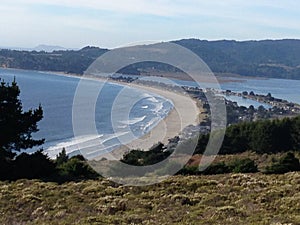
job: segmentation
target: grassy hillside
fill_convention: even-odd
[[[284,175],[238,174],[207,176],[180,176],[172,177],[163,183],[145,187],[129,187],[119,186],[106,180],[92,181],[87,181],[76,183],[72,182],[59,185],[55,183],[46,183],[38,181],[22,180],[10,183],[6,182],[0,182],[0,224],[215,224],[275,224],[300,224],[300,173],[289,173]]]

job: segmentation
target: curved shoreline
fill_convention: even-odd
[[[157,87],[151,87],[139,84],[133,83],[128,83],[110,80],[94,77],[87,77],[88,79],[92,79],[100,81],[104,81],[110,83],[122,85],[149,92],[155,94],[172,101],[174,107],[165,118],[160,121],[154,128],[145,135],[136,139],[125,145],[119,147],[111,152],[102,154],[102,155],[94,159],[99,160],[104,158],[110,160],[120,160],[126,152],[130,150],[135,149],[147,150],[157,143],[162,142],[163,144],[167,144],[169,139],[174,137],[178,135],[184,128],[190,125],[199,125],[199,117],[201,110],[197,104],[196,100],[193,99],[189,96],[167,90],[161,89]]]
[[[200,120],[199,116],[202,110],[197,104],[196,100],[195,100],[188,96],[183,94],[174,92],[156,87],[152,87],[140,84],[133,83],[129,83],[113,80],[108,79],[104,77],[89,76],[89,75],[80,76],[75,74],[70,75],[70,74],[59,73],[58,75],[78,78],[104,82],[125,86],[137,89],[155,94],[160,96],[168,100],[172,101],[174,107],[173,108],[164,119],[163,119],[152,129],[146,134],[130,142],[115,149],[110,152],[102,154],[92,160],[100,160],[104,158],[108,160],[120,160],[125,153],[133,149],[139,149],[147,151],[155,144],[161,141],[163,144],[167,144],[169,139],[179,135],[182,130],[186,127],[190,125],[198,125]]]

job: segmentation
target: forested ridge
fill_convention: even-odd
[[[252,41],[235,41],[231,40],[209,41],[194,39],[186,39],[173,42],[189,49],[202,58],[208,65],[214,73],[226,75],[232,75],[253,76],[275,78],[296,79],[300,79],[300,40],[274,40]],[[4,49],[0,50],[0,66],[5,67],[23,69],[49,71],[56,71],[70,73],[83,74],[93,61],[109,50],[96,47],[90,47],[89,46],[80,50],[54,51],[52,53],[32,51],[20,51]],[[123,73],[139,75],[145,72],[149,72],[149,68],[155,72],[159,71],[166,72],[177,72],[179,71],[171,67],[153,62],[145,62],[130,66],[122,70]]]

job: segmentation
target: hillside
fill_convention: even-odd
[[[213,72],[220,73],[230,73],[245,76],[255,76],[266,77],[281,78],[300,79],[300,40],[275,40],[253,41],[246,41],[242,42],[222,40],[224,41],[204,41],[193,39],[189,39],[185,40],[175,41],[175,43],[179,44],[191,50],[202,58],[210,67]]]
[[[0,182],[0,223],[4,225],[15,224],[148,224],[229,224],[251,224],[255,225],[276,224],[300,224],[300,173],[289,173],[284,175],[240,174],[217,175],[211,176],[175,176],[162,183],[146,187],[133,187],[119,186],[106,180],[92,181],[87,181],[76,183],[72,182],[59,185],[55,183],[46,183],[38,181],[22,180],[14,182]]]
[[[194,39],[187,39],[175,41],[174,42],[191,50],[202,58],[208,64],[212,71],[221,75],[234,74],[232,75],[252,76],[277,78],[300,79],[300,40],[275,40],[253,41],[245,41],[241,42],[224,40],[220,41],[206,41]],[[109,50],[95,47],[86,47],[77,51],[53,51],[52,53],[32,51],[0,50],[0,66],[4,67],[24,69],[48,71],[58,71],[62,72],[82,74],[96,58]],[[123,73],[133,74],[137,75],[141,74],[164,72],[173,73],[178,71],[169,66],[151,62],[147,62],[136,65],[130,66],[122,70]]]
[[[50,53],[42,51],[24,51],[10,50],[4,49],[0,50],[0,66],[6,68],[13,68],[30,70],[49,71],[63,72],[70,73],[81,74],[87,69],[89,65],[101,55],[107,51],[106,49],[102,49],[94,47],[86,47],[82,49],[77,51],[73,50],[63,51],[54,51]]]

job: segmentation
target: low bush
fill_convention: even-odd
[[[72,180],[92,179],[99,177],[99,175],[89,166],[87,162],[83,160],[78,157],[74,156],[64,163],[62,164],[57,167],[60,178],[61,179],[65,181]]]
[[[299,161],[292,152],[290,152],[281,157],[276,163],[276,161],[271,164],[271,165],[266,167],[266,169],[265,173],[268,174],[283,174],[288,172],[299,171],[300,171],[300,165]]]
[[[248,158],[244,159],[238,159],[230,163],[229,164],[230,171],[234,173],[254,173],[258,172],[258,170],[257,166],[254,161]]]

